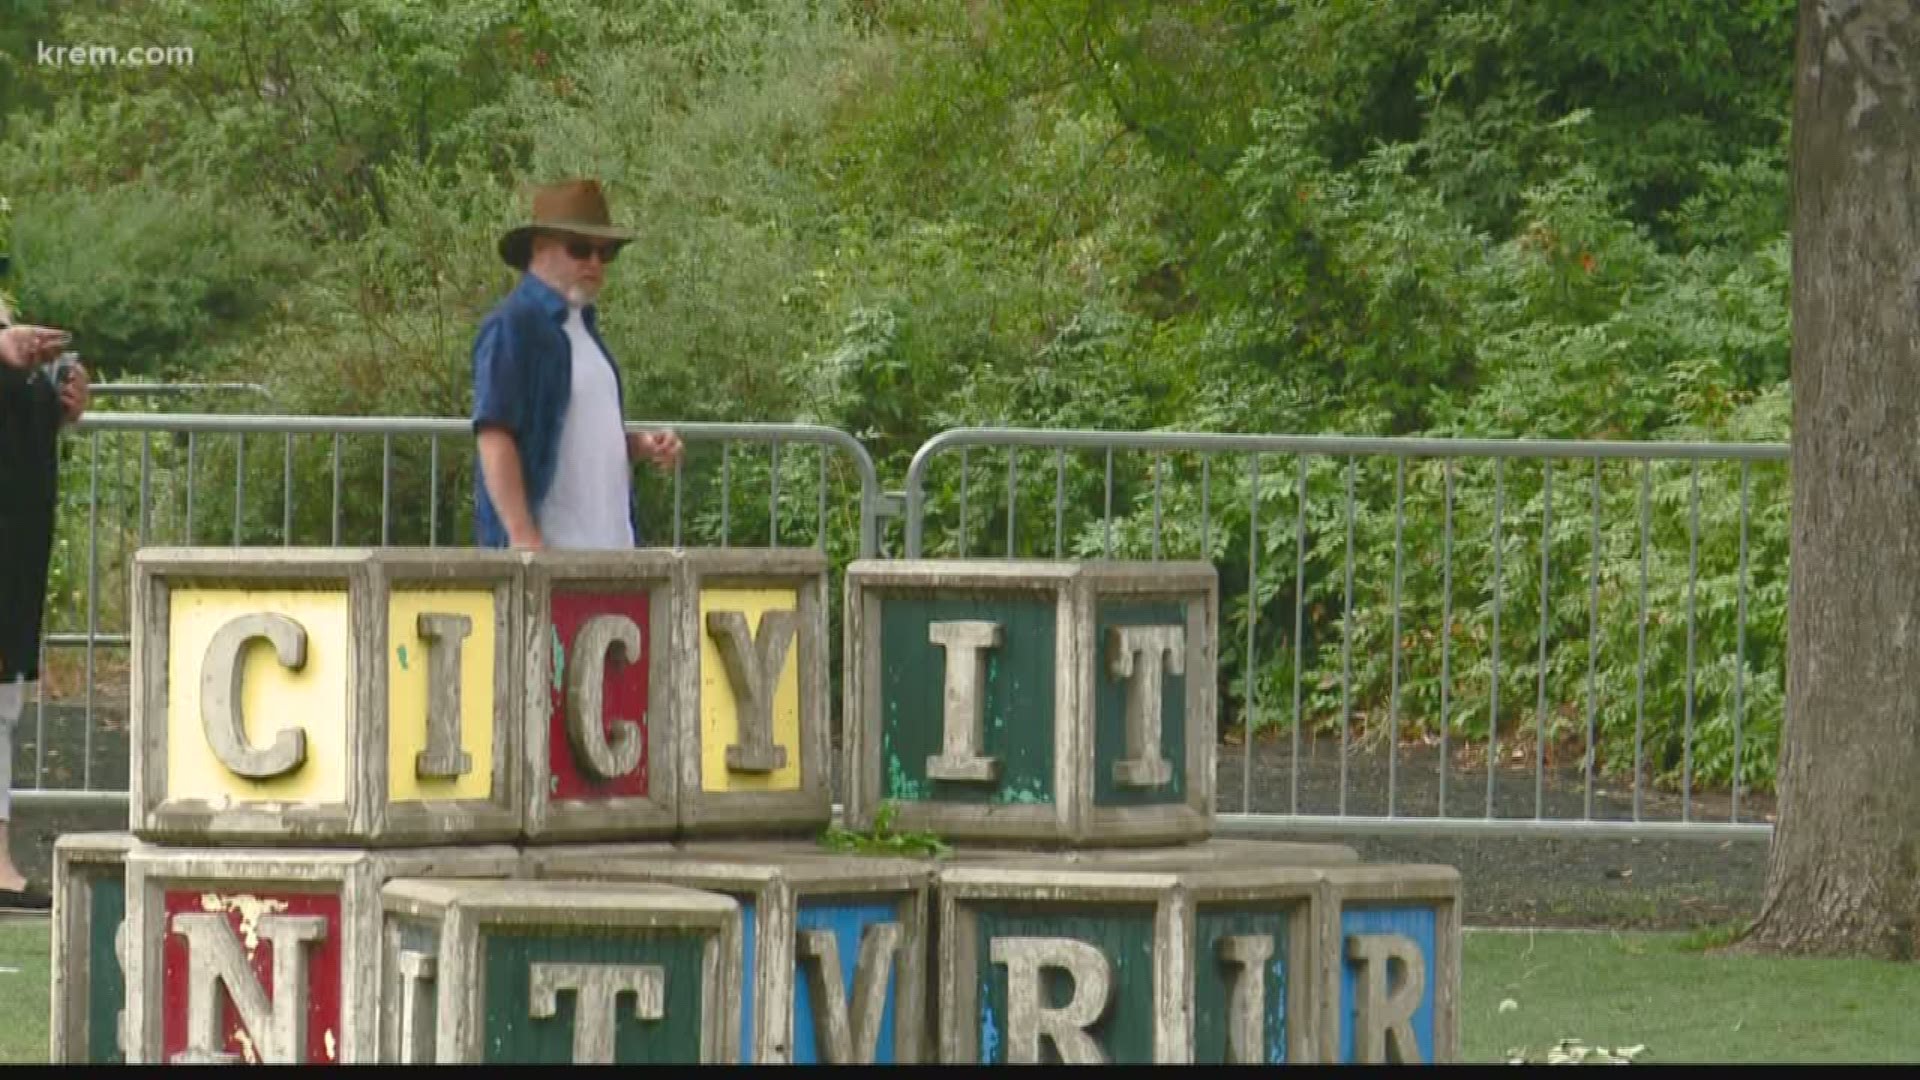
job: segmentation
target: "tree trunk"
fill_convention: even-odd
[[[1913,958],[1920,916],[1920,0],[1801,0],[1790,168],[1793,180],[1792,515],[1787,707],[1780,773],[1780,803],[1763,910],[1747,941],[1758,950]]]

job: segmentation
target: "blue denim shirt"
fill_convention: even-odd
[[[472,422],[475,433],[490,425],[511,433],[520,455],[528,507],[535,514],[551,487],[556,469],[560,437],[570,398],[572,369],[571,347],[564,328],[569,309],[564,296],[532,274],[524,273],[515,289],[483,319],[472,351],[474,398]],[[477,457],[475,465],[475,534],[479,547],[508,547],[507,532],[489,496]],[[598,333],[595,308],[588,306],[582,313],[587,330],[612,362],[611,353]],[[613,364],[616,387],[621,386],[618,365]],[[621,413],[624,417],[624,392],[621,388]]]

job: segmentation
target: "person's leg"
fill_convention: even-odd
[[[17,681],[0,683],[0,893],[18,893],[25,889],[26,881],[13,862],[9,839],[13,751],[12,732],[24,705],[26,683]]]

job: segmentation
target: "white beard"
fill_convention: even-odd
[[[564,295],[570,305],[583,308],[592,305],[596,299],[599,290],[575,283],[566,289]]]

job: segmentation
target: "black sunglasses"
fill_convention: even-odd
[[[565,243],[565,248],[570,257],[577,261],[585,262],[597,252],[603,265],[615,261],[619,251],[619,244],[597,244],[583,240],[570,240]]]

